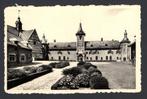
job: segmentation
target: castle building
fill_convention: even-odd
[[[127,36],[127,32],[125,29],[124,37],[121,42],[120,42],[116,40],[103,40],[103,38],[102,37],[100,41],[85,41],[84,36],[85,38],[86,34],[83,30],[82,28],[82,24],[80,22],[79,29],[76,34],[77,41],[75,42],[59,42],[53,41],[55,42],[46,43],[46,46],[48,46],[48,49],[46,53],[48,53],[48,60],[55,61],[67,60],[72,61],[121,61],[128,62],[131,60],[130,57],[130,48],[128,47],[130,43],[130,42]]]
[[[19,16],[15,23],[16,25],[15,27],[8,25],[7,26],[7,50],[8,64],[11,65],[24,64],[31,63],[32,61],[32,57],[37,58],[42,58],[42,48],[41,50],[42,45],[38,36],[36,29],[28,30],[23,30],[22,26],[22,22],[21,21]]]

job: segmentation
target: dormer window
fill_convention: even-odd
[[[113,54],[113,52],[114,51],[110,50],[109,49],[108,54]]]
[[[69,54],[70,54],[69,50],[68,53]]]
[[[92,47],[93,47],[93,45],[89,45]]]
[[[58,51],[58,54],[62,54],[62,52],[60,51]]]

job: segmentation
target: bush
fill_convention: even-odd
[[[53,68],[55,68],[55,65],[59,63],[56,62],[53,62],[48,65],[51,66]]]
[[[80,66],[78,63],[78,67],[85,68],[85,69],[89,69],[91,67],[97,68],[97,66],[90,64],[92,63],[87,63],[83,62],[85,63],[80,63]]]
[[[91,74],[95,72],[99,74],[100,75],[102,75],[101,71],[96,68],[92,67],[91,66],[88,70],[90,77],[91,75]]]
[[[89,75],[87,73],[84,73],[77,75],[73,80],[72,82],[80,87],[89,87]]]
[[[60,79],[53,85],[52,84],[51,89],[67,89],[68,88],[72,89],[76,89],[79,87],[77,86],[73,83],[72,82],[72,81],[74,77],[71,75],[66,75],[64,76]]]
[[[103,77],[96,76],[92,76],[91,78],[90,76],[90,81],[89,82],[91,90],[92,89],[109,89],[109,85],[107,79]]]
[[[8,80],[18,78],[26,77],[28,74],[22,69],[8,69]]]
[[[81,68],[77,67],[71,67],[73,68],[65,69],[63,71],[64,76],[65,75],[70,75],[68,74],[75,76],[76,76],[81,73],[82,73]]]
[[[56,64],[55,63],[55,68],[63,68],[70,65],[68,61],[62,61],[60,62]]]
[[[82,61],[78,63],[77,62],[77,66],[84,65],[86,63]]]
[[[28,74],[35,73],[37,69],[36,67],[23,67],[23,70]]]
[[[49,70],[52,71],[52,67],[49,65],[42,65],[38,67],[42,67],[44,71],[45,70]]]

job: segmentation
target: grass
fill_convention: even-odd
[[[114,62],[106,64],[95,63],[93,64],[97,65],[97,68],[102,72],[103,76],[107,78],[108,79],[110,88],[115,89],[134,89],[135,87],[135,67],[131,65],[121,63],[117,63]]]

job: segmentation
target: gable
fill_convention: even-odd
[[[36,31],[37,30],[34,30],[28,40],[31,40],[40,41],[40,40]]]

